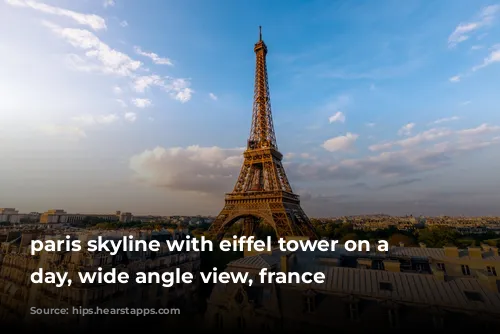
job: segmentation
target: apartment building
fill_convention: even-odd
[[[77,277],[78,272],[95,272],[100,267],[105,272],[115,269],[119,272],[127,272],[133,278],[134,273],[154,271],[161,273],[179,268],[181,272],[192,272],[196,278],[200,268],[200,252],[169,252],[164,242],[159,252],[132,252],[122,250],[113,256],[108,252],[41,252],[33,257],[30,253],[29,246],[33,237],[42,240],[58,240],[68,235],[73,239],[80,239],[82,243],[99,235],[109,239],[120,239],[124,236],[133,235],[135,239],[161,241],[184,238],[185,234],[179,233],[140,231],[114,231],[105,233],[84,231],[76,231],[72,229],[50,234],[46,231],[23,232],[17,236],[13,235],[0,246],[0,321],[4,324],[12,323],[49,329],[55,324],[61,329],[66,328],[92,329],[125,319],[114,316],[70,314],[66,316],[32,315],[28,312],[30,307],[48,308],[97,307],[135,307],[140,308],[181,307],[185,310],[195,299],[195,293],[199,283],[196,279],[192,284],[177,285],[167,288],[159,284],[137,284],[133,282],[126,284],[82,284]],[[32,284],[29,276],[40,268],[53,272],[68,272],[68,277],[74,281],[71,286],[57,287],[53,284]],[[156,320],[167,320],[156,316]]]
[[[128,222],[132,221],[133,215],[129,212],[125,212],[117,211],[112,214],[95,214],[97,213],[82,214],[78,213],[74,214],[68,213],[64,210],[56,209],[52,209],[43,213],[40,217],[40,223],[47,224],[55,224],[72,223],[76,223],[81,222],[89,218],[94,218],[110,222]]]
[[[462,330],[470,326],[475,330],[500,328],[500,297],[497,270],[500,266],[499,249],[485,247],[465,250],[451,248],[441,249],[406,247],[394,247],[387,252],[347,252],[340,247],[334,252],[274,252],[247,256],[232,262],[225,269],[229,272],[248,272],[255,282],[251,285],[233,284],[216,284],[210,297],[205,318],[208,327],[223,331],[238,330],[244,332],[278,330],[289,332],[300,332],[318,330],[345,330],[351,332],[361,332],[383,330],[387,332],[420,329]],[[258,274],[263,267],[269,271],[292,272],[323,272],[327,278],[323,284],[294,284],[260,283]]]

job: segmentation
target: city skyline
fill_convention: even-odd
[[[229,5],[223,1],[201,2],[194,8],[184,3],[104,1],[85,2],[5,0],[0,3],[0,29],[10,31],[0,37],[0,95],[0,153],[4,158],[0,168],[0,207],[15,207],[24,212],[61,208],[71,212],[111,212],[121,208],[139,214],[215,215],[220,209],[226,192],[231,192],[242,162],[242,154],[250,130],[255,62],[252,46],[258,39],[258,26],[263,25],[263,38],[269,47],[268,64],[272,108],[278,143],[293,190],[301,196],[303,208],[310,217],[379,213],[398,215],[498,215],[500,177],[496,171],[499,167],[500,117],[497,111],[500,67],[500,41],[493,36],[500,31],[500,3],[490,2],[443,1],[438,4],[415,1],[396,6],[392,0],[380,5],[317,1],[293,1],[286,5],[264,6],[263,0]]]

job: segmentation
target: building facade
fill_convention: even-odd
[[[184,312],[196,302],[196,291],[199,283],[197,274],[200,269],[200,252],[169,252],[164,242],[159,252],[131,252],[122,250],[113,256],[108,252],[40,252],[35,255],[30,255],[30,244],[33,237],[42,240],[60,240],[70,234],[72,239],[79,239],[83,242],[98,236],[87,231],[76,232],[72,231],[60,231],[57,235],[39,232],[25,232],[17,236],[13,235],[2,243],[0,254],[0,321],[4,324],[11,323],[50,329],[57,323],[58,329],[69,328],[87,329],[100,328],[107,325],[112,326],[118,321],[123,321],[123,317],[101,315],[87,316],[72,314],[63,317],[52,315],[32,315],[29,311],[30,307],[45,308],[69,308],[78,307],[93,308],[97,307],[104,308],[181,308]],[[176,285],[167,288],[159,284],[136,284],[133,279],[136,272],[164,272],[178,269],[182,272],[190,272],[194,274],[195,280],[192,284]],[[84,284],[79,282],[78,272],[96,272],[99,267],[105,272],[114,269],[118,272],[128,272],[131,279],[129,284]],[[180,235],[164,232],[136,231],[116,231],[98,235],[111,239],[116,239],[124,236],[133,235],[135,239],[161,241],[184,238],[185,234]],[[30,279],[31,274],[39,269],[54,272],[67,272],[74,283],[70,286],[57,287],[53,284],[33,284]],[[154,320],[166,321],[168,317],[158,318]]]
[[[387,252],[346,252],[341,248],[334,252],[301,252],[287,253],[276,251],[266,254],[251,255],[229,263],[226,272],[248,272],[254,284],[216,284],[209,299],[205,318],[208,327],[222,331],[271,331],[300,332],[318,330],[340,330],[359,332],[382,330],[386,332],[419,329],[462,330],[466,328],[492,330],[500,327],[500,302],[499,283],[496,271],[500,266],[498,249],[486,246],[482,249],[457,250],[453,248],[441,249],[402,247],[394,247]],[[326,281],[321,284],[290,283],[286,284],[260,282],[258,274],[263,268],[276,272],[324,272]]]

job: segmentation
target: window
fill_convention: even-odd
[[[461,267],[463,275],[468,276],[471,274],[470,271],[470,269],[468,265],[461,265]]]
[[[309,313],[313,313],[315,310],[315,300],[314,296],[305,296],[304,299],[304,306],[305,312]]]
[[[350,318],[351,320],[355,321],[359,320],[359,310],[358,303],[351,303],[349,304]]]
[[[215,318],[216,328],[221,329],[223,328],[223,319],[222,317],[218,312],[215,316]]]
[[[492,275],[494,276],[498,276],[497,275],[495,267],[491,266],[487,266],[486,269],[487,267],[487,272]]]
[[[433,324],[435,329],[442,329],[444,326],[444,321],[443,316],[437,315],[433,315]]]
[[[385,270],[385,267],[383,261],[378,260],[374,260],[372,263],[372,268],[376,270]]]
[[[437,263],[438,270],[439,269],[443,271],[446,271],[445,266],[445,264],[443,263]]]
[[[245,328],[245,319],[242,317],[238,317],[237,325],[239,329],[241,329]]]
[[[396,311],[392,309],[388,309],[388,318],[389,326],[392,327],[396,327],[398,323],[397,314],[397,312]]]
[[[271,299],[271,289],[269,288],[265,288],[263,291],[263,299],[266,300],[267,300]]]
[[[464,291],[464,293],[467,299],[471,301],[477,301],[481,302],[483,301],[482,296],[480,293],[473,291]]]
[[[380,290],[387,291],[392,291],[392,284],[389,282],[380,282],[379,285]]]

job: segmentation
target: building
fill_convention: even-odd
[[[4,222],[7,223],[20,223],[22,218],[25,216],[21,214],[14,208],[0,208],[0,223]]]
[[[63,317],[51,315],[30,315],[29,307],[50,308],[94,307],[108,308],[132,307],[143,308],[180,308],[186,315],[196,300],[196,291],[199,283],[197,274],[200,269],[200,252],[170,252],[162,241],[183,238],[187,236],[179,232],[170,233],[165,231],[157,232],[135,230],[125,231],[113,231],[104,233],[84,231],[76,229],[61,230],[52,233],[42,230],[28,231],[9,236],[1,245],[0,252],[0,323],[5,324],[22,324],[40,329],[53,329],[52,325],[57,323],[58,329],[75,329],[88,330],[125,321],[126,317],[106,316],[84,316],[77,314],[71,314]],[[135,239],[160,241],[161,247],[159,252],[141,251],[133,252],[121,250],[115,255],[105,252],[94,253],[86,251],[74,252],[40,252],[35,255],[30,255],[29,246],[34,238],[41,240],[61,240],[70,234],[71,240],[78,239],[84,242],[100,235],[106,239],[120,239],[124,236],[133,235]],[[177,268],[182,272],[192,272],[196,280],[191,284],[176,284],[170,287],[164,287],[160,284],[136,284],[133,278],[136,272],[153,272],[163,273]],[[127,272],[132,278],[129,284],[82,284],[78,277],[78,272],[96,272],[100,266],[106,272],[114,269],[119,272]],[[71,286],[57,287],[53,284],[32,284],[30,278],[31,274],[39,269],[54,272],[66,272],[73,281]],[[167,322],[176,317],[154,317],[154,321]],[[137,322],[145,318],[135,317]]]
[[[47,211],[40,216],[40,223],[47,224],[75,223],[82,222],[88,219],[97,219],[109,222],[117,222],[122,220],[120,219],[126,219],[130,218],[131,221],[132,216],[130,213],[126,213],[125,212],[123,216],[119,210],[113,214],[70,214],[63,210],[53,209]]]
[[[334,252],[281,252],[276,250],[268,254],[250,255],[232,262],[226,268],[226,272],[247,272],[253,278],[254,284],[225,284],[219,283],[215,286],[209,299],[205,318],[208,327],[222,331],[256,331],[281,330],[285,332],[299,332],[319,330],[347,330],[351,332],[404,330],[440,328],[446,330],[461,330],[469,326],[476,330],[500,328],[500,297],[497,271],[500,265],[497,247],[486,247],[463,250],[452,248],[441,249],[406,247],[394,247],[387,252],[347,252],[341,247]],[[285,283],[261,283],[258,274],[262,268],[275,272],[324,272],[326,280],[323,284]]]
[[[128,223],[132,221],[133,217],[133,215],[129,212],[122,213],[119,211],[117,211],[117,215],[119,215],[119,221],[123,223]]]

